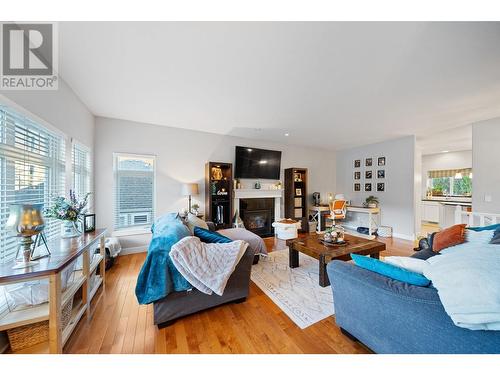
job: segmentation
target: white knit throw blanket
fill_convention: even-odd
[[[238,263],[245,252],[248,245],[245,241],[238,240],[228,243],[203,243],[196,237],[190,236],[182,239],[171,247],[170,256],[173,263],[182,276],[197,289],[202,292],[209,295],[213,292],[221,296],[223,293],[229,278],[235,269]]]

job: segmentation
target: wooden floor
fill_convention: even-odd
[[[85,318],[81,321],[64,349],[64,353],[369,353],[366,348],[341,334],[332,317],[327,318],[303,330],[296,326],[252,281],[249,296],[246,302],[238,304],[228,304],[183,318],[167,328],[159,329],[153,324],[153,305],[138,305],[134,292],[137,276],[145,257],[145,253],[119,257],[118,261],[107,274],[106,289],[99,297],[101,301],[96,307],[93,319],[89,323]],[[381,255],[411,255],[413,244],[409,241],[391,239],[381,239],[387,246],[387,251]],[[285,243],[270,238],[265,240],[269,250],[283,249]]]

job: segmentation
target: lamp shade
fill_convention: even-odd
[[[182,194],[186,196],[193,195],[198,195],[199,193],[198,184],[196,183],[184,183],[182,187]]]
[[[45,225],[41,211],[43,207],[43,204],[12,204],[10,207],[9,217],[6,225],[6,229],[18,236],[30,236],[35,235],[42,231]]]

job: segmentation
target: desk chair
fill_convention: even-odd
[[[346,215],[346,209],[347,203],[345,199],[335,199],[329,203],[330,211],[330,215],[329,219],[332,221],[332,225],[334,226],[336,220],[341,220],[345,219]]]

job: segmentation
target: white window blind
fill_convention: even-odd
[[[152,223],[154,219],[155,172],[155,157],[146,155],[114,154],[114,182],[115,204],[115,218],[114,225],[115,229],[142,228],[148,228]]]
[[[8,262],[15,256],[18,240],[5,230],[5,226],[9,213],[9,205],[15,203],[42,203],[46,206],[51,203],[51,198],[58,195],[64,195],[65,185],[65,141],[63,136],[52,132],[26,117],[19,114],[7,107],[0,106],[0,257],[0,263]],[[54,220],[46,219],[45,233],[49,239],[60,235],[61,224]]]
[[[77,142],[73,142],[72,151],[72,159],[73,189],[78,199],[82,199],[86,194],[91,192],[91,182],[92,170],[91,153],[89,148]]]

